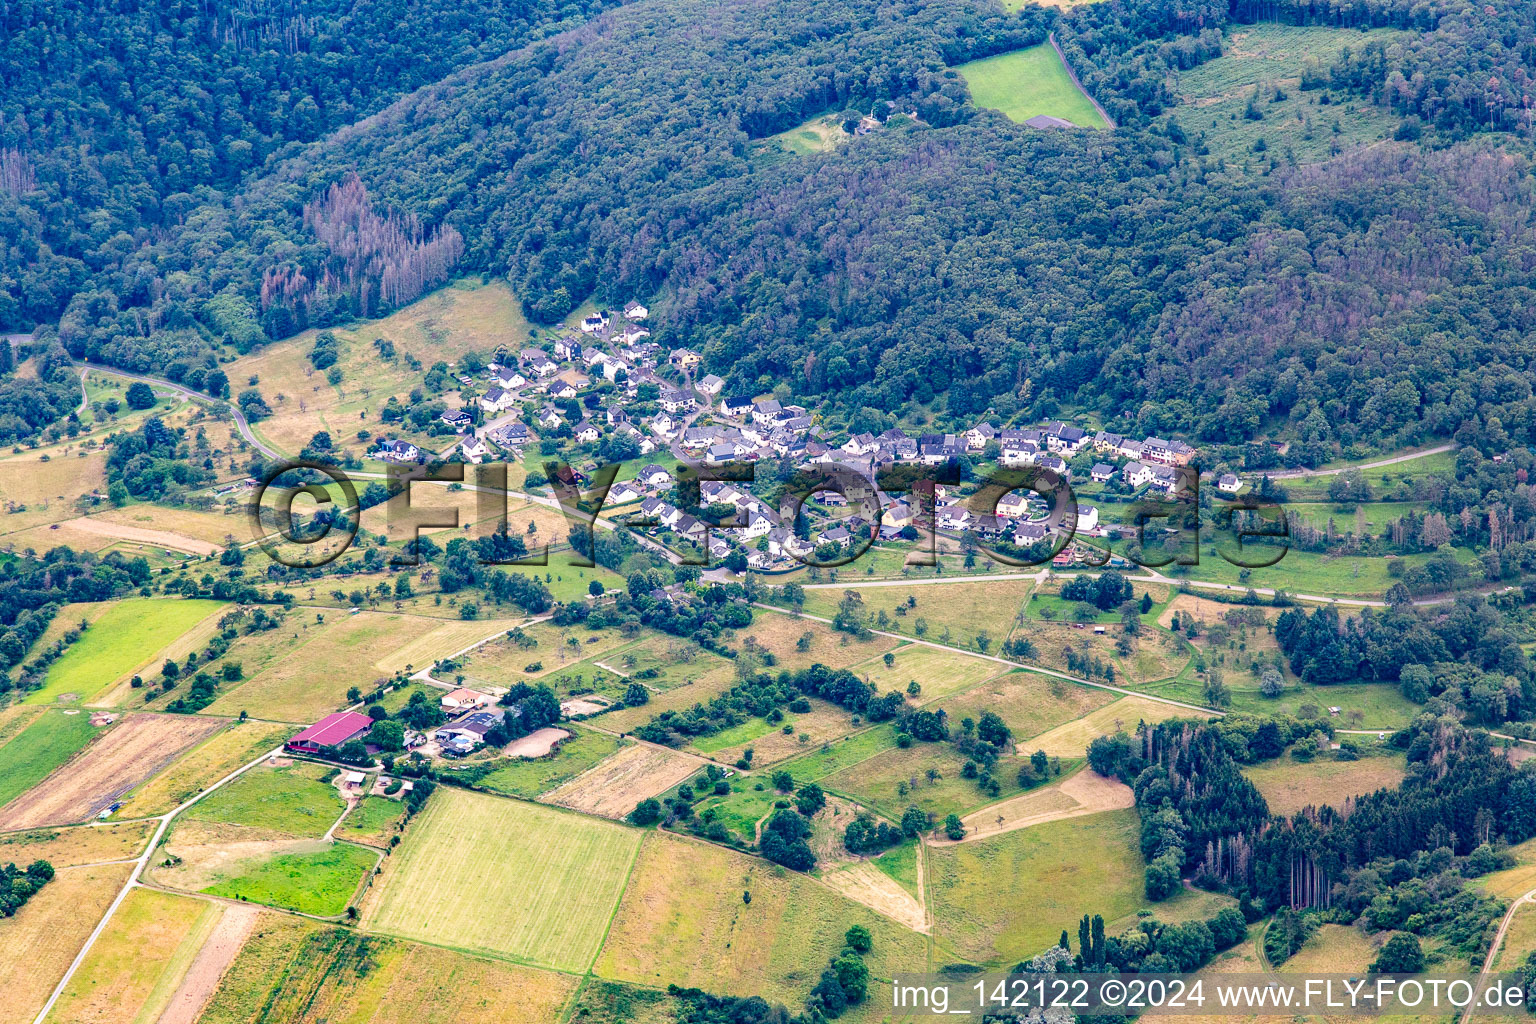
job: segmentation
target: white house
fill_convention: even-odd
[[[1238,493],[1242,487],[1242,482],[1239,477],[1232,473],[1222,474],[1217,483],[1217,489],[1225,493],[1234,494]]]
[[[516,403],[516,397],[513,393],[502,388],[493,386],[483,395],[479,398],[478,403],[483,410],[489,413],[497,413],[514,407]]]
[[[466,688],[458,688],[441,697],[440,704],[445,711],[454,712],[481,706],[492,702],[492,698],[488,695]]]
[[[581,443],[588,443],[597,441],[601,436],[601,430],[589,420],[584,420],[574,428],[574,435],[576,440]]]
[[[1134,488],[1139,487],[1149,482],[1153,476],[1153,472],[1151,468],[1142,463],[1133,461],[1122,467],[1121,472],[1127,484]]]
[[[631,320],[642,320],[648,318],[648,308],[639,302],[631,300],[624,305],[623,311],[625,318]]]
[[[1077,532],[1087,533],[1097,528],[1099,521],[1099,511],[1095,506],[1080,504],[1077,506],[1076,527]]]
[[[723,379],[713,374],[708,374],[694,385],[695,390],[710,399],[719,394],[724,384]]]
[[[476,435],[472,433],[466,436],[460,446],[460,450],[464,457],[474,464],[478,464],[490,454],[490,448]]]

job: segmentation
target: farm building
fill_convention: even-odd
[[[492,698],[487,695],[468,688],[458,688],[444,695],[440,700],[441,707],[446,711],[457,711],[476,707],[491,702]]]
[[[319,753],[323,748],[338,746],[367,734],[373,723],[369,716],[353,712],[338,712],[327,716],[290,739],[286,745],[288,750],[304,753]]]

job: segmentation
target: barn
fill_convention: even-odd
[[[325,748],[339,746],[351,740],[359,738],[368,732],[374,722],[369,716],[353,712],[338,712],[327,716],[294,736],[286,744],[287,749],[294,752],[316,754]]]

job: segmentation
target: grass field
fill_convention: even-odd
[[[405,810],[402,802],[390,798],[370,795],[359,802],[343,821],[335,834],[339,838],[381,848],[387,847],[391,838],[399,832],[398,826],[405,816]]]
[[[195,794],[265,752],[276,748],[292,731],[290,727],[254,721],[235,724],[202,743],[127,795],[117,815],[122,818],[163,814]]]
[[[956,646],[980,649],[977,638],[984,633],[989,643],[984,653],[996,654],[1013,625],[1034,584],[1029,581],[984,581],[938,584],[910,587],[874,587],[855,590],[863,603],[869,625],[907,636]],[[807,590],[805,612],[831,619],[844,597],[844,588]],[[917,603],[898,615],[897,606],[905,606],[910,599]],[[880,612],[886,612],[886,625],[879,625]]]
[[[1135,810],[1121,810],[1033,827],[970,843],[936,847],[929,850],[929,897],[938,939],[969,962],[1002,967],[1027,958],[1053,944],[1062,929],[1070,929],[1088,906],[1111,921],[1134,912],[1143,901],[1143,863],[1137,848],[1139,826]]]
[[[328,385],[324,374],[316,373],[308,358],[317,332],[312,330],[242,358],[227,369],[232,380],[244,381],[253,374],[274,415],[257,426],[258,435],[282,451],[295,454],[319,430],[329,430],[339,444],[349,440],[360,425],[376,431],[385,430],[379,413],[392,395],[404,401],[412,387],[421,383],[422,372],[411,370],[405,355],[414,356],[425,367],[440,359],[451,363],[471,348],[488,354],[503,342],[514,351],[524,343],[528,330],[517,301],[502,281],[479,287],[467,283],[442,288],[387,317],[336,329],[343,380],[339,386]],[[392,339],[398,352],[392,360],[382,360],[372,342],[381,337]],[[409,434],[403,435],[426,445],[428,438]]]
[[[1369,41],[1390,42],[1402,34],[1392,30],[1363,31],[1315,26],[1268,24],[1233,26],[1224,42],[1222,56],[1179,74],[1178,90],[1183,101],[1169,113],[1192,138],[1203,133],[1212,152],[1236,160],[1284,159],[1287,150],[1304,162],[1317,162],[1344,148],[1374,143],[1391,137],[1399,120],[1386,110],[1352,96],[1335,94],[1327,105],[1321,100],[1326,90],[1300,91],[1299,84],[1305,62],[1313,59],[1326,68],[1348,47],[1358,54]],[[1250,98],[1262,118],[1248,117]],[[1267,148],[1255,153],[1254,145],[1262,138]]]
[[[201,900],[138,887],[131,891],[70,981],[49,1019],[76,1024],[133,1024],[140,1020],[157,1020],[223,908]]]
[[[1030,739],[1077,719],[1112,702],[1115,698],[1114,693],[1027,671],[1014,671],[937,703],[948,712],[951,722],[958,722],[966,716],[978,721],[983,713],[990,711],[999,715],[1012,731],[1018,748],[1031,752]]]
[[[265,904],[323,917],[337,916],[345,911],[365,873],[374,868],[378,852],[348,843],[334,843],[324,849],[307,852],[278,854],[265,859],[240,862],[236,868],[200,891],[213,895]]]
[[[700,987],[715,993],[759,996],[798,1008],[853,923],[869,927],[874,941],[867,960],[872,977],[889,977],[899,971],[923,970],[927,960],[923,937],[801,875],[736,852],[655,832],[648,836],[594,972],[605,978],[660,988],[670,983]],[[751,904],[743,902],[742,891],[752,892]]]
[[[154,822],[137,821],[111,823],[89,827],[51,828],[0,834],[0,863],[12,862],[24,865],[38,859],[47,860],[56,868],[134,858],[141,853],[154,828]]]
[[[21,731],[0,747],[0,807],[4,806],[40,782],[88,744],[101,730],[91,726],[88,715],[82,713],[74,714],[50,710],[34,719]]]
[[[910,893],[916,895],[919,890],[919,875],[918,850],[916,842],[906,842],[875,858],[872,862],[876,867],[894,880]]]
[[[7,1021],[28,1022],[34,1018],[129,875],[132,865],[114,864],[62,871],[11,918],[0,919],[0,990],[5,993],[3,1014]]]
[[[820,783],[825,789],[845,794],[897,821],[908,806],[917,806],[941,820],[950,813],[963,815],[985,804],[1020,793],[1017,781],[1018,763],[1001,760],[993,773],[1001,789],[996,797],[984,793],[974,780],[962,778],[961,771],[965,758],[949,743],[919,743],[905,749],[892,748],[822,779]],[[930,782],[927,775],[930,770],[938,772],[938,778]],[[900,790],[904,782],[908,791],[904,796]]]
[[[556,753],[547,757],[530,759],[495,757],[497,768],[479,779],[476,785],[489,791],[505,795],[532,798],[556,788],[597,764],[620,749],[621,744],[618,738],[571,724],[572,737],[562,742]],[[455,775],[455,765],[444,766],[444,775]],[[475,768],[479,762],[471,761],[467,765]]]
[[[894,725],[885,724],[826,744],[782,766],[784,770],[788,770],[798,784],[820,780],[896,746]]]
[[[904,645],[892,652],[893,665],[887,666],[882,655],[854,666],[853,671],[883,693],[894,689],[905,693],[911,682],[917,681],[921,689],[914,701],[925,704],[968,689],[1007,670],[1005,666],[989,660],[918,644]]]
[[[577,984],[573,977],[407,942],[273,916],[247,941],[200,1020],[204,1024],[438,1024],[544,1024],[556,1020]]]
[[[234,824],[291,837],[310,838],[323,836],[340,815],[346,805],[333,787],[318,780],[328,769],[301,761],[279,767],[258,766],[189,808],[178,820]]]
[[[448,788],[439,790],[409,828],[405,840],[392,857],[363,917],[364,928],[467,950],[487,952],[570,971],[585,971],[593,960],[628,876],[642,832],[536,805]],[[537,870],[508,870],[509,865],[538,865]]]
[[[354,614],[332,611],[318,613],[306,609],[295,612],[281,627],[247,639],[232,649],[228,659],[243,661],[248,679],[222,692],[204,713],[236,717],[245,710],[254,718],[308,724],[344,705],[349,687],[356,686],[367,690],[390,673],[380,665],[396,651],[439,628],[442,621],[422,616],[366,611]],[[326,616],[323,624],[313,621],[316,613]]]
[[[1041,114],[1064,118],[1081,127],[1104,128],[1109,127],[1085,95],[1074,85],[1059,57],[1048,43],[961,65],[957,69],[965,78],[977,106],[996,109],[1018,123]]]
[[[26,703],[47,703],[62,699],[88,699],[120,678],[148,664],[159,651],[204,619],[226,607],[225,602],[196,599],[149,598],[120,601],[105,613],[50,667],[43,687],[26,696]]]
[[[815,153],[828,152],[852,138],[843,128],[840,117],[827,115],[814,118],[796,127],[762,140],[764,144],[778,147],[784,151],[798,155],[810,155]]]
[[[1310,805],[1320,806],[1327,804],[1341,809],[1346,798],[1367,794],[1382,788],[1396,788],[1405,777],[1405,759],[1403,755],[1365,757],[1356,761],[1335,761],[1324,756],[1310,763],[1297,762],[1287,757],[1244,769],[1244,774],[1257,786],[1274,814],[1289,815]]]
[[[1042,749],[1052,756],[1082,757],[1092,739],[1121,730],[1133,734],[1139,722],[1144,721],[1150,724],[1173,718],[1204,718],[1209,716],[1204,713],[1157,702],[1140,697],[1124,697],[1103,706],[1084,716],[1027,741],[1025,746],[1031,750]]]

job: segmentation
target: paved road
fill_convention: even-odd
[[[165,379],[130,372],[81,360],[79,370],[82,380],[82,395],[84,395],[84,375],[88,370],[132,381],[146,383],[159,390],[172,392],[188,400],[196,401],[212,407],[225,409],[233,418],[239,432],[246,442],[267,458],[275,460],[285,458],[283,454],[258,440],[245,416],[238,406],[226,400],[215,398]]]
[[[1383,467],[1453,450],[1456,446],[1451,443],[1447,443],[1389,458],[1354,465],[1328,469],[1310,470],[1306,469],[1254,474],[1261,476],[1267,475],[1274,480],[1293,479],[1336,475],[1353,470],[1365,470]]]
[[[41,1024],[47,1016],[130,891],[141,884],[140,879],[151,857],[158,847],[173,819],[182,812],[267,759],[281,753],[282,748],[278,747],[261,755],[213,784],[156,819],[159,823],[144,852],[132,862],[134,867],[123,887],[106,911],[34,1020],[34,1024]]]

